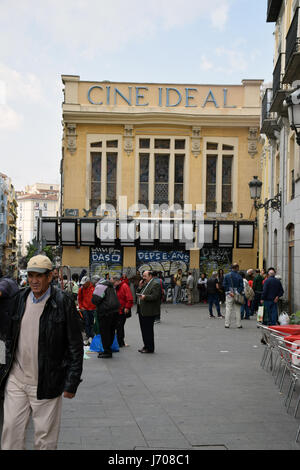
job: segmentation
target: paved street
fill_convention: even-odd
[[[62,425],[58,449],[93,449],[134,450],[158,449],[231,450],[266,449],[300,450],[300,443],[295,445],[295,436],[300,420],[300,415],[296,420],[292,414],[292,408],[288,414],[284,406],[284,395],[280,393],[270,373],[260,367],[263,348],[260,342],[260,332],[257,328],[255,319],[243,320],[243,329],[224,329],[224,319],[208,319],[207,307],[197,304],[191,307],[179,305],[162,305],[162,323],[155,325],[156,353],[152,355],[140,354],[137,350],[142,346],[138,320],[135,314],[126,322],[126,341],[131,345],[114,354],[113,359],[97,359],[97,353],[90,353],[84,363],[83,381],[74,400],[64,400]],[[28,433],[28,448],[32,448],[32,425]]]

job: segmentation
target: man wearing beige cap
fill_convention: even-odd
[[[31,413],[33,419],[35,432],[34,441],[36,449],[54,450],[57,446],[60,424],[62,401],[62,394],[67,398],[73,398],[81,379],[83,355],[83,342],[74,301],[71,296],[51,285],[52,275],[52,264],[49,258],[43,255],[37,255],[30,259],[27,268],[29,287],[20,290],[16,295],[10,312],[6,315],[0,314],[0,330],[6,331],[6,363],[0,371],[0,387],[5,388],[4,403],[4,419],[1,443],[2,450],[20,450],[25,448],[25,433],[29,418]]]

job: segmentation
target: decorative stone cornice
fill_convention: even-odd
[[[249,128],[248,141],[248,152],[251,157],[252,158],[256,157],[255,156],[258,152],[257,147],[259,135],[258,131],[260,130],[256,127],[251,127]]]
[[[131,125],[125,124],[124,129],[124,149],[128,156],[132,153],[133,149],[133,125]]]
[[[201,132],[201,127],[199,126],[194,126],[192,129],[192,152],[195,157],[199,157],[198,156],[201,152],[201,137],[202,139]]]
[[[77,139],[76,128],[76,124],[72,124],[68,123],[66,125],[67,148],[69,152],[73,155],[76,152],[77,148]]]

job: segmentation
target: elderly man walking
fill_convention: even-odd
[[[6,336],[6,364],[1,368],[0,375],[1,388],[5,387],[4,408],[4,420],[1,445],[2,450],[21,450],[25,448],[25,433],[31,412],[34,424],[34,438],[35,448],[41,450],[56,450],[59,433],[62,403],[62,394],[69,399],[74,397],[81,379],[83,356],[83,342],[74,301],[70,295],[52,285],[52,264],[48,256],[38,255],[30,259],[27,268],[29,287],[22,289],[15,295],[13,304],[8,313],[0,311],[0,331],[4,329]]]
[[[268,325],[276,325],[278,318],[278,301],[280,297],[284,294],[284,291],[280,280],[275,277],[276,273],[275,268],[268,268],[268,277],[263,285],[263,291],[261,301],[266,308],[268,315]]]
[[[237,328],[242,328],[241,321],[241,313],[240,311],[241,305],[235,302],[234,298],[234,294],[238,292],[240,295],[243,291],[243,280],[239,273],[239,266],[236,262],[232,266],[231,272],[225,275],[223,283],[226,297],[225,325],[225,329],[230,327],[231,319],[232,315],[234,315],[236,319],[236,324]]]
[[[161,286],[155,280],[152,271],[145,271],[143,274],[143,278],[137,291],[137,296],[138,300],[137,309],[139,316],[140,326],[144,345],[142,349],[138,349],[140,353],[154,353],[155,348],[154,341],[154,323],[155,317],[160,313],[161,295]]]

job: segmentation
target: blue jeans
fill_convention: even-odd
[[[267,322],[269,326],[271,325],[275,325],[277,324],[278,314],[278,308],[277,303],[273,302],[275,301],[270,301],[264,300],[264,305],[266,308],[268,316],[268,318]]]
[[[209,312],[212,317],[213,313],[213,305],[215,305],[217,310],[218,316],[221,316],[220,306],[219,302],[219,298],[218,294],[208,294],[208,298]]]
[[[245,301],[243,305],[241,305],[241,317],[243,320],[244,316],[244,311],[245,313],[245,318],[249,318],[251,314],[250,310],[248,306],[248,301],[245,295],[244,297]]]

